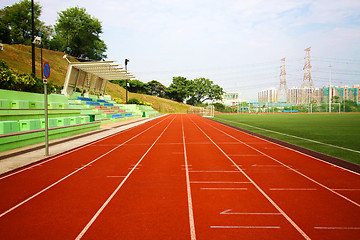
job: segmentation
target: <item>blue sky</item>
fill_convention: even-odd
[[[101,20],[104,32],[101,37],[108,46],[107,54],[109,60],[116,60],[122,65],[125,58],[130,59],[129,69],[140,81],[147,82],[155,79],[168,86],[172,81],[172,76],[182,76],[192,79],[200,77],[208,78],[229,92],[240,92],[243,99],[255,99],[258,91],[266,88],[279,86],[281,58],[286,57],[288,87],[301,86],[305,54],[304,49],[311,46],[313,80],[316,88],[328,84],[329,72],[328,64],[332,64],[332,82],[337,85],[349,85],[360,84],[360,0],[312,0],[224,0],[220,1],[210,0],[109,0],[105,1],[83,0],[46,0],[39,3],[43,6],[41,19],[48,25],[55,25],[58,11],[75,6],[85,7],[88,13]],[[10,5],[17,1],[3,0],[0,4],[0,8]]]

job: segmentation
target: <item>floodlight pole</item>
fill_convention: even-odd
[[[331,112],[331,101],[332,93],[331,89],[332,91],[331,86],[331,72],[332,74],[331,69],[332,65],[329,65],[330,72],[329,79],[329,112]]]
[[[35,29],[34,22],[34,0],[32,0],[31,3],[31,15],[32,31],[31,35],[32,47],[32,72],[35,77],[36,72],[35,69],[35,49],[34,36],[35,32],[34,34]]]
[[[128,79],[126,79],[126,105],[128,102]],[[125,69],[127,75],[127,65],[129,61],[128,59],[125,59]]]

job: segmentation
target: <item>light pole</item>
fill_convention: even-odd
[[[331,69],[332,65],[329,65],[330,72],[329,79],[329,112],[331,112],[331,99],[332,95],[331,88],[331,72],[332,74]]]
[[[128,102],[128,79],[126,79],[126,105]],[[129,61],[128,59],[125,59],[125,69],[127,75],[127,65]]]
[[[32,72],[34,76],[36,75],[35,66],[35,41],[34,36],[35,32],[34,34],[35,29],[34,22],[34,0],[32,0],[31,3],[31,16],[32,30],[31,34],[32,46]]]

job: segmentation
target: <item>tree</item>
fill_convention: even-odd
[[[0,89],[14,90],[19,91],[39,93],[43,93],[44,88],[42,80],[33,76],[32,74],[17,74],[12,71],[5,62],[1,61],[0,62]],[[48,89],[49,93],[54,92],[55,88],[55,87],[50,81],[48,84]]]
[[[189,96],[188,91],[188,87],[190,86],[191,82],[191,80],[188,80],[184,77],[179,76],[177,77],[173,77],[173,81],[171,85],[167,88],[166,94],[170,99],[181,103]]]
[[[31,1],[27,0],[23,0],[8,7],[6,7],[0,10],[0,37],[4,43],[13,44],[22,44],[31,45],[31,33],[32,29],[31,18]],[[39,31],[47,29],[52,29],[49,26],[45,27],[44,23],[39,20],[41,12],[41,7],[38,3],[34,3],[34,13],[35,35],[38,35]],[[44,37],[48,40],[50,36],[45,32]]]
[[[107,57],[104,53],[106,51],[107,47],[103,40],[99,39],[102,32],[101,22],[87,13],[85,8],[73,7],[60,12],[55,27],[55,35],[51,46],[58,48],[57,51],[65,51],[69,47],[71,50],[71,55],[80,58],[86,58],[100,60]]]
[[[145,94],[146,92],[145,84],[142,82],[138,80],[129,80],[129,85],[130,85],[128,89],[129,89],[130,92]]]
[[[139,80],[127,80],[128,84],[128,91],[135,93],[139,93],[146,94],[146,84],[145,84]],[[125,89],[126,87],[126,80],[124,79],[120,79],[122,80],[111,80],[110,82],[117,84]]]
[[[193,105],[197,105],[195,104],[201,103],[207,100],[213,101],[214,100],[221,100],[222,98],[223,93],[223,89],[219,86],[215,84],[210,80],[206,78],[199,78],[193,80],[188,88],[189,90],[190,99],[187,100],[187,103]]]
[[[160,97],[165,97],[166,91],[166,87],[162,84],[159,82],[155,80],[153,80],[145,84],[146,92],[149,95]]]

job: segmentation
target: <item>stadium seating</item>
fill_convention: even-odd
[[[96,95],[91,95],[84,97],[79,93],[75,92],[69,97],[58,94],[52,94],[48,95],[48,123],[50,139],[54,139],[92,130],[99,129],[101,124],[106,124],[115,121],[122,121],[126,119],[140,117],[148,117],[160,114],[150,106],[140,106],[133,104],[118,104],[111,100],[111,96],[107,95],[103,99],[99,99]],[[0,89],[0,151],[6,150],[43,141],[45,124],[44,111],[44,95],[42,94],[4,90]]]

